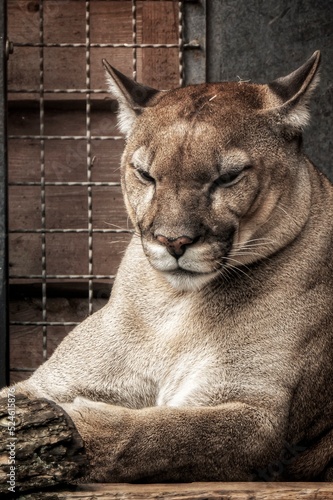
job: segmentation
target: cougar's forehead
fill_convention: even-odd
[[[145,109],[142,114],[132,137],[136,147],[140,144],[152,145],[166,141],[178,143],[182,140],[192,141],[200,141],[202,146],[211,146],[210,142],[226,145],[237,146],[261,115],[260,111],[265,107],[265,86],[243,83],[227,83],[205,84],[178,89],[163,93],[154,105]]]
[[[162,94],[155,107],[162,115],[165,110],[168,118],[171,119],[184,118],[188,120],[198,119],[200,120],[211,119],[212,111],[219,113],[228,112],[246,113],[265,108],[266,94],[265,86],[243,82],[221,82],[223,83],[194,85],[178,89]]]
[[[201,182],[206,181],[203,177],[206,163],[215,167],[218,160],[218,152],[216,138],[216,131],[214,127],[208,124],[202,124],[198,123],[194,124],[189,123],[185,120],[181,119],[169,125],[159,126],[158,133],[153,136],[139,141],[132,149],[127,159],[138,168],[149,171],[152,175],[156,175],[156,179],[162,180],[165,174],[172,174],[174,179],[188,171],[193,176],[197,170]],[[212,174],[206,172],[208,176]]]
[[[214,126],[207,123],[198,122],[190,124],[183,119],[160,130],[159,135],[135,149],[128,159],[138,168],[148,171],[158,179],[162,180],[165,174],[172,174],[174,180],[185,177],[190,181],[192,179],[201,183],[208,181],[213,177],[224,171],[226,171],[236,165],[242,166],[251,162],[248,155],[242,148],[230,147],[225,148],[220,143],[220,132]]]
[[[156,166],[160,172],[173,170],[173,176],[188,171],[195,177],[204,175],[211,176],[224,169],[223,164],[228,168],[228,163],[242,165],[247,162],[244,151],[249,151],[248,142],[252,142],[260,110],[263,106],[264,96],[261,85],[232,83],[206,84],[183,88],[164,93],[154,105],[145,109],[127,148],[127,160],[131,161],[141,168],[148,170],[153,174]]]

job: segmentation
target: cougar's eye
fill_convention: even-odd
[[[139,175],[143,180],[147,182],[154,183],[155,181],[155,179],[147,172],[143,170],[139,170],[137,171]]]
[[[135,173],[138,178],[146,184],[148,183],[152,184],[155,183],[155,179],[146,171],[142,169],[135,168]]]
[[[214,181],[213,186],[214,187],[228,187],[234,184],[238,180],[241,178],[243,173],[247,170],[251,168],[251,167],[252,166],[248,165],[240,169],[234,170],[232,170],[221,175]]]

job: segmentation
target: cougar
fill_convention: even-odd
[[[91,461],[86,480],[111,482],[214,481],[243,481],[269,479],[276,473],[273,479],[332,480],[333,434],[333,300],[333,187],[302,152],[302,133],[309,120],[308,102],[318,80],[319,52],[315,52],[309,60],[295,71],[268,84],[255,84],[243,81],[200,84],[163,92],[134,82],[104,61],[110,88],[119,103],[119,127],[127,138],[121,166],[123,196],[135,231],[118,271],[109,303],[73,330],[51,356],[28,380],[18,383],[15,390],[32,398],[47,398],[61,405],[74,422],[85,443]]]

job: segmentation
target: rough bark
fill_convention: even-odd
[[[32,489],[38,489],[56,486],[62,484],[69,484],[75,479],[83,475],[86,462],[86,457],[83,442],[72,421],[62,408],[50,401],[43,399],[30,400],[22,395],[10,396],[0,399],[0,493],[15,493]]]

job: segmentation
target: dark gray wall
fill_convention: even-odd
[[[239,77],[260,83],[266,82],[289,73],[300,65],[318,48],[322,53],[321,72],[321,83],[313,97],[311,126],[304,132],[304,148],[313,162],[333,180],[333,143],[332,139],[333,119],[333,0],[207,0],[207,81],[235,80]]]

